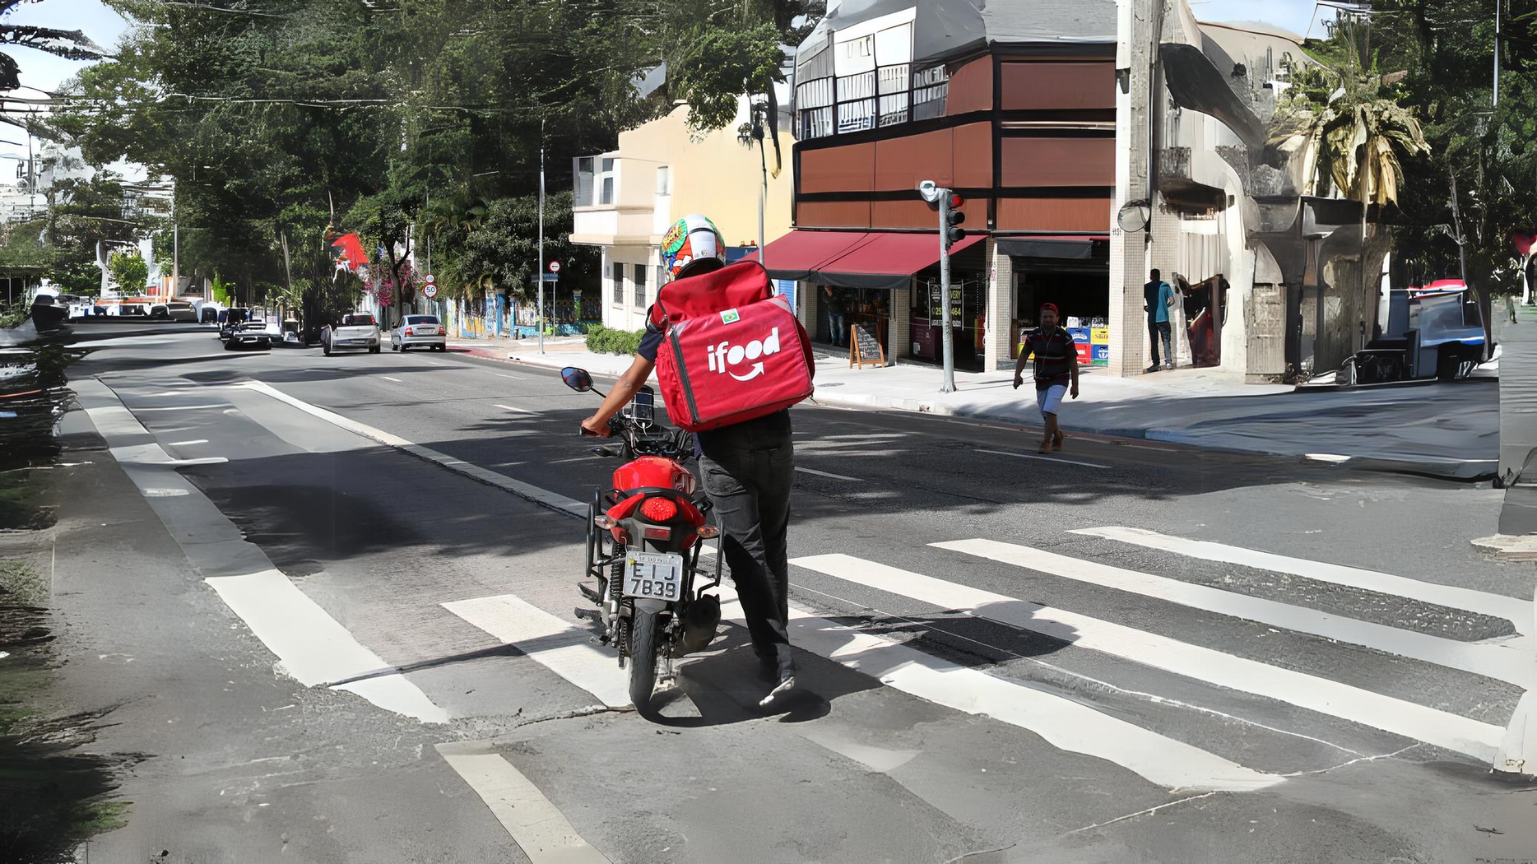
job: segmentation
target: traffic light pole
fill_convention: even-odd
[[[940,393],[955,392],[953,340],[951,309],[951,282],[949,244],[951,192],[947,189],[943,189],[939,198],[939,236],[940,256],[939,261],[941,286],[943,378]]]

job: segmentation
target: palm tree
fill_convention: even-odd
[[[0,24],[0,44],[30,48],[74,60],[101,59],[107,52],[79,30],[71,31],[26,25]],[[0,52],[0,93],[18,89],[21,85],[19,80],[20,66],[8,52]],[[0,21],[6,20],[20,5],[30,0],[0,0]]]
[[[1367,210],[1374,205],[1381,209],[1397,203],[1403,183],[1403,161],[1431,151],[1418,120],[1411,111],[1398,104],[1384,85],[1382,75],[1363,70],[1354,39],[1346,39],[1346,60],[1336,66],[1294,64],[1291,86],[1275,117],[1270,145],[1293,160],[1301,159],[1302,196],[1314,196],[1331,189],[1342,197],[1361,203],[1361,290],[1353,304],[1365,332],[1367,314],[1375,318],[1374,283],[1370,260],[1380,261],[1388,250],[1389,232],[1378,234],[1367,222]],[[1357,334],[1351,333],[1350,343],[1355,346]]]

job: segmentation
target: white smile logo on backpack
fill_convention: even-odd
[[[729,341],[723,341],[709,349],[709,370],[726,374],[738,381],[747,382],[765,373],[764,364],[760,358],[780,352],[779,327],[774,327],[767,339],[750,341],[745,345],[732,345]],[[735,367],[744,362],[751,362],[750,372],[745,375],[739,375],[729,367]]]

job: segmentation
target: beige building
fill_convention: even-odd
[[[749,119],[750,105],[745,97],[740,100],[737,118],[724,129],[694,137],[687,126],[688,107],[680,104],[666,116],[620,134],[617,150],[576,159],[573,243],[598,246],[603,252],[602,320],[606,327],[638,330],[661,281],[659,250],[661,237],[675,220],[693,212],[711,217],[730,247],[748,247],[757,243],[759,187],[762,175],[759,151],[740,142],[737,128]],[[769,176],[763,236],[769,242],[790,231],[793,181],[788,123],[779,133],[784,166],[778,177]],[[773,169],[773,144],[767,141],[769,169]],[[739,248],[737,256],[754,250]]]

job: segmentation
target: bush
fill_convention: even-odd
[[[585,341],[587,349],[595,353],[605,353],[622,355],[636,353],[644,330],[631,331],[612,329],[594,324],[587,334]]]

